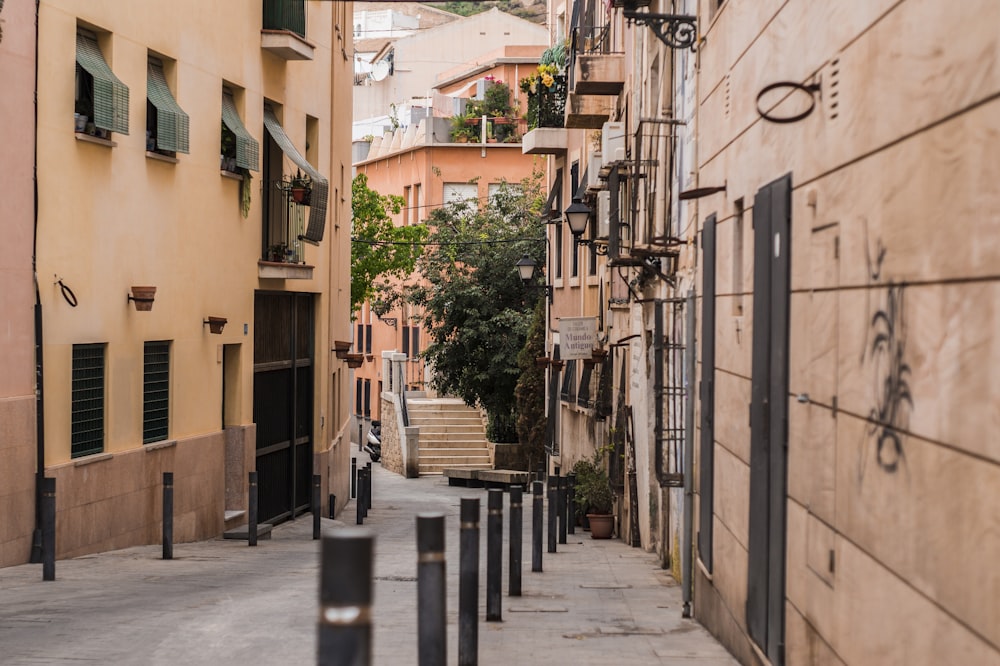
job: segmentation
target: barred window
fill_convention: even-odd
[[[169,377],[170,343],[165,341],[146,342],[144,346],[143,407],[143,444],[167,439],[169,428]]]
[[[71,457],[75,458],[102,452],[104,448],[105,356],[105,344],[72,345]]]

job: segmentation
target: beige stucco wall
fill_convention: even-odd
[[[239,346],[237,366],[228,379],[227,426],[249,426],[253,422],[254,292],[260,290],[315,293],[314,419],[312,429],[318,471],[325,473],[324,488],[347,500],[347,448],[340,445],[347,418],[345,370],[332,362],[330,338],[349,335],[349,143],[351,38],[349,3],[307,3],[307,40],[316,48],[312,61],[286,61],[261,49],[261,6],[236,2],[132,5],[123,12],[120,3],[49,0],[42,3],[39,108],[39,276],[45,324],[46,462],[72,490],[75,477],[107,466],[106,479],[121,478],[124,462],[100,462],[81,467],[70,461],[70,363],[73,343],[106,342],[105,453],[142,458],[142,387],[143,341],[171,340],[170,440],[178,440],[176,487],[195,481],[180,476],[204,463],[191,539],[221,531],[227,471],[232,479],[253,468],[253,456],[242,456],[242,470],[226,469],[221,413],[223,400],[223,345]],[[279,117],[295,146],[305,155],[307,116],[318,119],[318,142],[309,148],[310,160],[331,181],[326,233],[320,246],[305,246],[306,262],[315,267],[310,280],[259,279],[257,262],[261,255],[261,174],[254,171],[251,212],[245,219],[239,211],[239,183],[219,174],[219,133],[222,83],[237,87],[236,105],[249,132],[262,143],[264,99],[280,104]],[[78,23],[109,33],[100,40],[108,65],[130,89],[129,136],[113,134],[114,148],[78,140],[72,130],[75,36]],[[151,51],[175,61],[166,74],[177,102],[190,116],[190,154],[179,154],[175,164],[149,158],[145,153],[146,59]],[[137,312],[125,297],[131,285],[156,285],[156,298],[151,312]],[[111,541],[83,533],[79,546],[60,545],[60,555],[106,548]],[[71,308],[52,283],[55,274],[74,290],[80,305]],[[60,511],[72,511],[89,503],[60,489]],[[223,334],[212,336],[202,322],[206,316],[227,317]],[[150,537],[149,523],[127,532],[136,543]],[[253,427],[231,431],[232,437],[253,438]],[[156,490],[148,484],[132,490],[147,497]],[[211,442],[201,448],[181,446],[188,441]],[[227,27],[225,39],[218,38],[221,24]]]
[[[0,13],[3,31],[0,47],[0,115],[0,142],[4,156],[0,163],[0,240],[4,250],[0,257],[0,311],[4,315],[0,331],[0,459],[4,461],[0,468],[0,566],[22,563],[29,559],[35,514],[36,428],[35,421],[33,312],[34,294],[32,270],[34,207],[33,153],[34,149],[34,121],[33,104],[35,52],[34,3],[7,2]]]
[[[753,252],[752,207],[755,190],[784,173],[792,172],[790,395],[788,449],[786,620],[787,663],[993,663],[1000,660],[1000,577],[992,563],[1000,549],[996,495],[1000,473],[1000,451],[996,443],[1000,395],[993,371],[999,358],[996,267],[1000,258],[1000,196],[996,187],[1000,79],[994,66],[1000,51],[995,3],[971,1],[958,10],[943,2],[760,3],[728,0],[713,18],[702,3],[698,128],[698,177],[701,184],[727,183],[727,192],[698,201],[698,218],[719,214],[713,578],[697,577],[695,614],[746,663],[752,663],[746,620],[750,432],[746,417],[751,381]],[[762,121],[753,109],[757,91],[775,80],[823,80],[816,110],[803,121],[783,126]],[[733,287],[734,201],[745,201],[742,291]],[[883,357],[871,353],[879,312],[889,317],[889,346],[908,370],[893,373]],[[899,437],[899,455],[884,442],[880,460],[879,437],[888,427]],[[743,316],[732,305],[737,296],[743,298]],[[898,387],[887,404],[884,387]]]

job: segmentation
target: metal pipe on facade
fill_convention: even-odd
[[[447,625],[446,618],[446,577],[444,515],[440,513],[418,514],[416,519],[417,539],[417,584],[418,662],[420,666],[446,666]]]
[[[365,666],[371,663],[371,628],[372,581],[374,549],[374,537],[368,530],[356,528],[344,528],[331,533],[322,539],[319,600],[320,604],[320,618],[318,623],[317,664],[324,666]]]
[[[572,473],[567,475],[566,512],[568,528],[567,527],[568,534],[575,534],[576,516],[575,493],[576,475]]]
[[[173,472],[164,472],[162,476],[162,559],[167,560],[172,559],[174,499]]]
[[[478,662],[478,616],[480,503],[478,498],[462,498],[460,510],[460,562],[459,583],[458,662],[459,666],[476,666]]]
[[[558,503],[558,534],[559,544],[565,545],[567,542],[567,483],[566,477],[558,476],[558,483],[557,499]]]
[[[42,549],[43,581],[55,581],[56,525],[56,479],[51,477],[44,477],[42,487]]]
[[[522,502],[523,488],[519,485],[512,485],[509,490],[510,518],[509,537],[508,596],[521,596],[522,541],[522,517],[523,513]]]
[[[503,491],[499,489],[490,489],[488,493],[487,546],[486,621],[502,621],[501,598],[502,576],[502,539],[503,517]]]
[[[688,379],[686,389],[684,453],[684,498],[682,552],[682,583],[683,617],[691,617],[691,606],[693,599],[692,562],[694,549],[693,536],[693,509],[694,495],[693,490],[694,454],[695,384],[694,380],[696,369],[695,322],[695,293],[693,289],[688,292],[685,308],[686,318],[685,375]]]
[[[357,465],[357,459],[353,457],[351,459],[351,463],[350,496],[352,499],[356,497]]]

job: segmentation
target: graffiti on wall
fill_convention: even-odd
[[[871,314],[860,362],[871,373],[873,404],[868,414],[869,422],[865,436],[867,441],[874,445],[878,468],[888,473],[895,473],[905,461],[902,433],[907,429],[914,404],[910,389],[911,367],[906,361],[907,327],[904,286],[881,280],[886,250],[879,238],[873,248],[866,247],[869,286],[885,285],[885,289],[867,290],[879,294],[874,305],[869,301],[868,310]],[[863,454],[861,471],[862,477],[867,454]]]

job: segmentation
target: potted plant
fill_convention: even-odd
[[[268,249],[268,255],[267,260],[276,263],[284,263],[286,259],[287,245],[288,244],[282,243],[271,245]]]
[[[303,175],[297,168],[295,177],[291,178],[290,187],[292,198],[296,203],[303,205],[309,205],[311,192],[311,180],[308,175]]]
[[[614,494],[607,473],[602,462],[603,450],[599,450],[592,459],[581,459],[574,464],[573,472],[576,477],[575,498],[579,513],[586,516],[593,539],[610,538],[614,527],[614,516],[612,512],[614,501]]]

